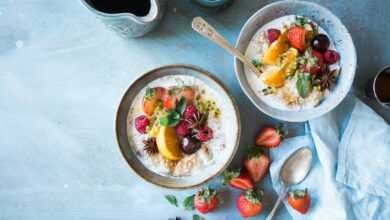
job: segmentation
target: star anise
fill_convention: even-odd
[[[326,90],[324,89],[329,89],[333,88],[333,87],[336,82],[340,69],[336,69],[330,70],[329,66],[327,66],[322,72],[321,76],[320,77],[320,83],[321,89]]]
[[[144,151],[150,155],[151,155],[155,154],[159,152],[156,144],[156,139],[152,137],[150,138],[149,138],[143,141],[144,145]]]

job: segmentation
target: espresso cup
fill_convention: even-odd
[[[390,109],[390,65],[381,69],[373,78],[368,81],[365,88],[365,92],[366,94],[369,98],[374,100],[384,107]]]

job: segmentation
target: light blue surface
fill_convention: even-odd
[[[344,103],[335,111],[308,122],[308,135],[286,139],[279,148],[271,151],[272,164],[270,170],[273,186],[278,192],[282,192],[282,186],[278,175],[284,160],[297,149],[306,146],[310,147],[313,152],[313,159],[311,172],[302,183],[290,188],[294,189],[308,189],[311,199],[311,206],[309,212],[304,216],[287,206],[289,212],[295,220],[314,219],[333,220],[354,219],[377,220],[390,218],[390,180],[388,176],[390,169],[388,165],[390,161],[389,155],[390,151],[390,126],[366,105],[352,96],[348,96]],[[350,117],[345,116],[352,110]],[[344,120],[339,120],[340,116]]]
[[[135,40],[124,40],[108,29],[77,1],[27,0],[1,0],[0,5],[0,155],[0,219],[164,219],[175,216],[190,217],[190,213],[172,207],[163,199],[163,195],[171,192],[146,183],[131,172],[121,156],[115,141],[114,128],[115,111],[122,94],[131,81],[146,71],[161,65],[176,63],[187,63],[197,65],[213,73],[223,80],[239,103],[242,118],[243,130],[241,150],[253,144],[253,138],[261,125],[271,122],[270,118],[260,113],[248,100],[240,89],[233,73],[233,59],[221,49],[191,31],[190,24],[192,17],[202,15],[231,42],[235,42],[241,27],[249,16],[270,1],[236,0],[227,10],[217,11],[201,8],[189,1],[173,0],[169,2],[166,15],[157,29],[148,36]],[[361,91],[366,80],[390,60],[390,46],[386,38],[390,33],[388,9],[390,2],[383,0],[356,0],[352,1],[321,1],[343,21],[352,33],[358,52],[358,70],[354,88]],[[227,195],[230,197],[216,213],[207,215],[207,219],[239,219],[233,200],[234,195]],[[269,211],[275,199],[275,193],[271,190],[269,177],[261,186],[267,194],[265,214]],[[284,207],[278,213],[280,219],[290,219]],[[376,108],[389,121],[390,115],[383,110]],[[173,192],[183,197],[190,191]],[[239,154],[234,162],[238,164],[243,155]],[[298,131],[300,124],[289,124]]]

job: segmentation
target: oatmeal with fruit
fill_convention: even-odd
[[[262,100],[269,105],[280,109],[295,110],[312,108],[318,105],[331,91],[337,80],[340,70],[338,63],[340,58],[339,54],[334,48],[333,44],[324,30],[313,21],[308,18],[294,15],[289,15],[274,20],[266,24],[256,33],[250,42],[246,51],[246,56],[252,59],[253,64],[261,71],[260,77],[246,68],[246,76],[251,87]]]
[[[134,150],[146,167],[153,171],[163,175],[184,176],[194,175],[205,167],[215,162],[215,160],[225,147],[225,135],[226,131],[224,118],[227,117],[221,110],[224,106],[218,102],[218,96],[213,90],[199,80],[191,76],[179,75],[173,75],[160,78],[149,83],[137,96],[132,104],[128,119],[128,123],[129,141],[133,143]]]

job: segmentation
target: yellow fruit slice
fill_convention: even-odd
[[[272,66],[268,68],[267,69],[261,76],[262,81],[269,86],[277,88],[283,86],[285,80],[285,76],[280,67],[274,66]]]
[[[296,69],[297,65],[297,62],[298,50],[294,48],[290,48],[287,52],[282,55],[283,58],[281,66],[281,71],[285,74],[283,75],[288,76],[294,73]]]
[[[159,126],[156,124],[154,124],[148,133],[151,137],[155,137],[156,138],[159,132],[160,126]]]
[[[287,31],[285,31],[279,36],[277,40],[272,43],[264,54],[263,58],[262,59],[262,63],[268,65],[273,65],[277,63],[279,56],[288,50],[289,46],[287,42]]]
[[[165,127],[163,126],[159,129],[158,134],[156,140],[157,146],[159,151],[162,155],[164,157],[167,159],[172,160],[179,160],[181,157],[181,152],[179,146],[179,141],[176,135],[176,132],[174,128],[170,127]]]

